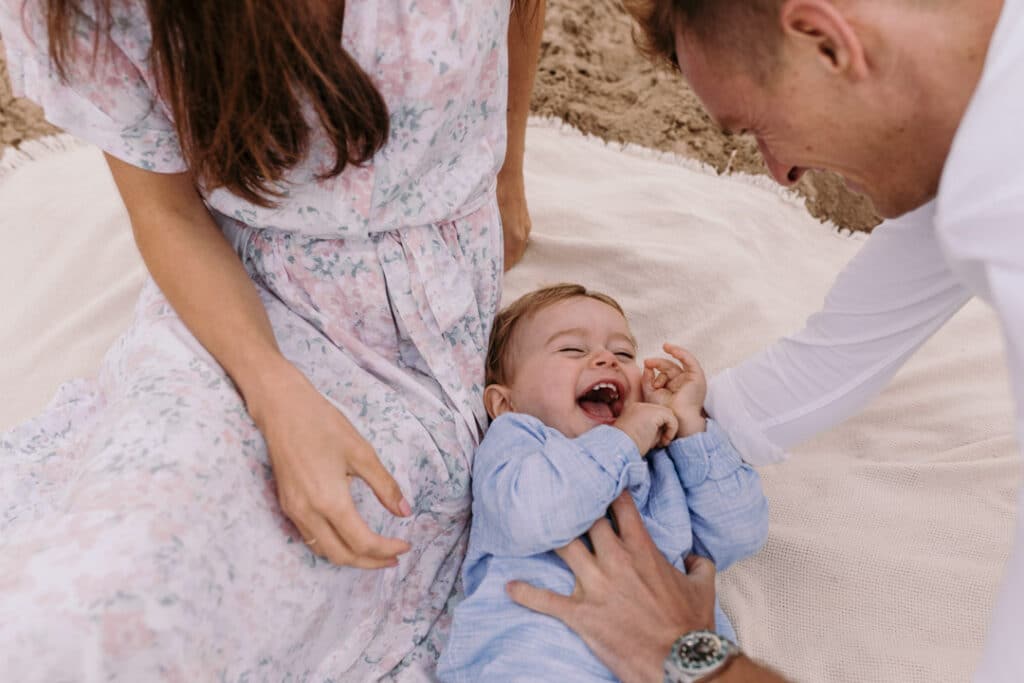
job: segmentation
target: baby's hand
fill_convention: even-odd
[[[666,343],[663,347],[665,351],[676,359],[678,363],[662,358],[652,358],[644,360],[644,371],[642,384],[644,401],[671,408],[679,423],[679,436],[683,437],[705,431],[706,424],[703,406],[707,391],[707,383],[703,370],[694,356],[684,348]]]
[[[678,422],[673,412],[670,408],[649,403],[633,403],[627,407],[615,422],[614,426],[626,433],[635,442],[640,453],[643,457],[655,446],[667,446],[676,436],[678,429]]]

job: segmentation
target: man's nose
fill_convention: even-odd
[[[805,172],[804,169],[787,165],[778,160],[773,154],[765,142],[758,136],[757,141],[760,152],[772,177],[780,184],[784,186],[791,186],[798,182]]]

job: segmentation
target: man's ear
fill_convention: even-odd
[[[863,43],[855,28],[839,8],[828,0],[787,0],[783,5],[780,16],[783,32],[787,40],[801,52],[813,55],[821,66],[835,74],[856,80],[868,77],[868,67]]]
[[[510,389],[506,386],[498,384],[490,384],[485,388],[483,398],[486,411],[492,420],[503,414],[513,410],[511,402]]]

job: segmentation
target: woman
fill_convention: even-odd
[[[14,89],[42,104],[50,121],[104,149],[150,275],[130,329],[109,351],[96,381],[67,384],[44,414],[0,437],[3,508],[0,559],[0,640],[9,680],[370,680],[389,675],[408,679],[431,669],[467,532],[469,459],[482,427],[483,359],[490,322],[501,292],[502,236],[495,181],[505,153],[508,4],[465,0],[387,0],[340,3],[250,0],[228,3],[184,3],[174,0],[1,0],[0,23]],[[513,132],[500,190],[520,247],[528,223],[522,191],[522,141],[542,13],[533,8],[512,26]]]

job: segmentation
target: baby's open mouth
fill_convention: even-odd
[[[585,413],[593,419],[600,422],[610,424],[621,414],[624,401],[622,397],[623,389],[617,382],[601,381],[593,385],[577,398],[577,403]]]

